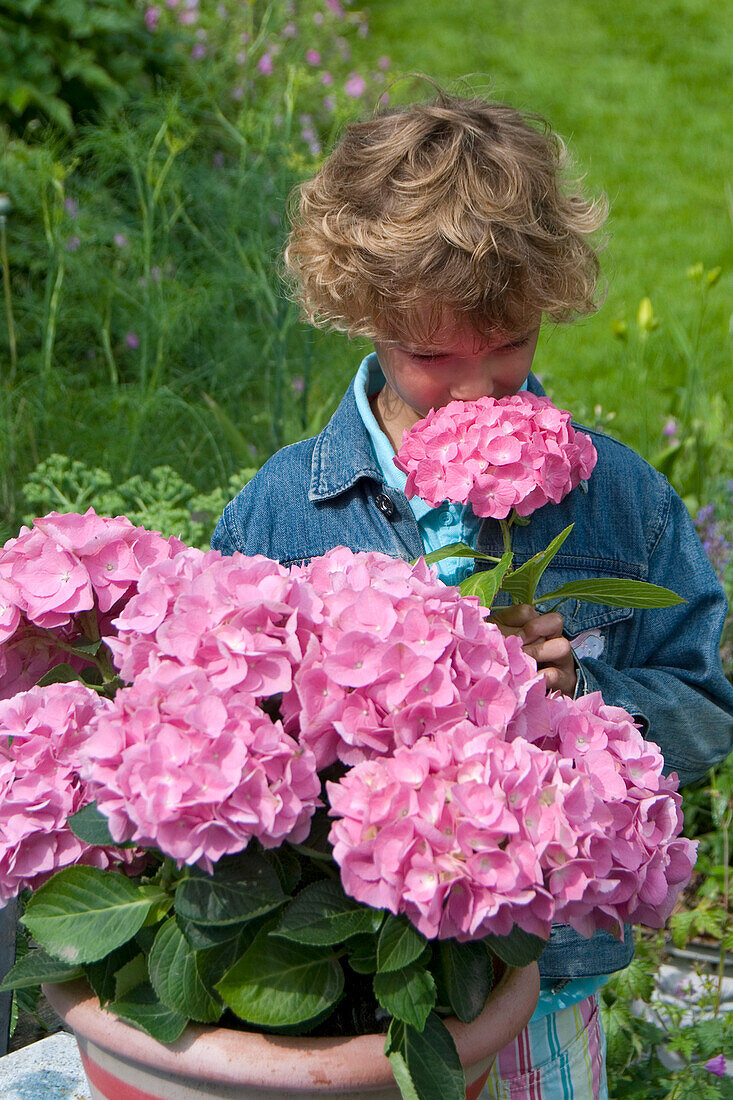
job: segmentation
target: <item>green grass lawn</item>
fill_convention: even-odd
[[[590,193],[606,192],[611,208],[603,267],[608,284],[607,298],[599,314],[575,326],[546,333],[536,361],[537,370],[550,380],[556,401],[616,410],[620,421],[632,390],[641,388],[622,346],[610,336],[610,323],[623,317],[633,323],[640,298],[650,296],[663,328],[655,338],[663,352],[654,353],[650,341],[649,372],[641,387],[650,391],[651,411],[643,414],[656,425],[665,412],[665,400],[655,400],[656,391],[667,383],[672,344],[668,326],[676,321],[692,328],[697,308],[693,287],[685,272],[700,260],[708,270],[720,264],[724,274],[710,296],[701,359],[702,374],[712,389],[729,389],[733,378],[728,332],[733,286],[733,251],[730,92],[733,82],[733,5],[715,5],[707,0],[613,0],[427,0],[418,6],[411,0],[370,0],[371,35],[361,44],[365,62],[387,53],[398,73],[423,72],[458,92],[468,89],[544,115],[568,142]],[[642,415],[637,406],[630,413],[630,437],[637,446],[644,447]],[[394,89],[400,99],[422,94],[418,85]]]

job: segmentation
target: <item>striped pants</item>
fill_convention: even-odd
[[[479,1100],[608,1100],[605,1066],[606,1043],[601,1021],[597,994],[576,1004],[531,1022],[516,1040],[499,1053]]]

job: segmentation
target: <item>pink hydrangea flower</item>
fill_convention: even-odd
[[[399,745],[409,745],[446,722],[466,718],[491,725],[503,735],[509,728],[522,731],[545,696],[544,682],[533,661],[524,654],[517,638],[504,638],[497,627],[484,621],[488,611],[473,598],[465,599],[438,580],[436,572],[421,560],[413,566],[376,552],[355,554],[342,546],[313,561],[302,573],[322,603],[321,620],[314,626],[295,670],[292,689],[286,691],[280,706],[286,730],[314,749],[320,768],[339,760],[348,764],[391,752]]]
[[[55,871],[73,864],[85,863],[105,868],[113,862],[129,861],[130,855],[115,849],[89,846],[76,837],[67,824],[68,818],[91,799],[79,774],[80,754],[91,719],[112,705],[79,682],[32,688],[0,703],[0,906],[24,889],[38,887]]]
[[[454,401],[435,411],[405,432],[394,464],[407,475],[406,496],[419,496],[435,507],[446,500],[471,504],[476,515],[504,519],[513,508],[523,517],[549,502],[557,503],[591,473],[598,457],[589,437],[570,426],[570,413],[557,409],[548,398],[525,392],[498,399],[485,397],[473,402]]]
[[[514,924],[544,938],[553,920],[569,923],[585,936],[600,926],[620,936],[624,921],[662,927],[693,868],[696,845],[678,836],[682,825],[675,777],[663,779],[657,748],[642,741],[628,716],[620,722],[618,708],[604,708],[599,696],[575,701],[552,695],[545,700],[544,728],[559,727],[535,745],[507,729],[508,740],[495,730],[467,720],[448,723],[389,755],[356,764],[337,784],[326,784],[334,823],[330,835],[345,891],[361,902],[405,914],[428,937],[480,938],[489,933],[506,935]],[[598,782],[597,763],[586,750],[566,758],[556,747],[578,704],[601,725],[607,720],[607,745],[612,746],[628,734],[640,750],[633,758],[658,756],[659,764],[647,770],[645,786],[630,776],[622,753],[607,753],[617,784],[614,794]]]
[[[67,653],[67,647],[89,633],[90,625],[83,617],[91,615],[100,629],[111,630],[106,618],[111,609],[121,610],[123,601],[131,595],[145,567],[176,552],[183,544],[134,525],[123,517],[111,519],[100,517],[90,508],[84,515],[52,513],[35,521],[32,529],[23,527],[17,538],[9,540],[0,551],[0,699],[31,687],[46,671],[63,661],[80,671],[88,662]]]
[[[274,722],[242,691],[215,691],[205,670],[164,660],[137,676],[134,686],[118,692],[112,704],[97,716],[84,743],[84,775],[100,811],[107,816],[111,833],[118,842],[131,839],[145,846],[154,846],[181,863],[198,864],[211,872],[214,863],[225,854],[241,851],[254,836],[266,847],[278,846],[286,838],[298,843],[308,835],[311,817],[319,801],[320,784],[313,754],[284,733],[281,722]]]

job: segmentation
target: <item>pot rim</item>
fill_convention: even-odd
[[[326,1085],[324,1092],[341,1092],[356,1080],[376,1088],[393,1080],[392,1067],[383,1052],[385,1037],[382,1033],[342,1037],[288,1036],[232,1029],[215,1025],[189,1024],[177,1042],[166,1045],[103,1009],[83,979],[42,987],[47,1000],[75,1034],[118,1056],[152,1066],[156,1069],[219,1083],[238,1083],[276,1086],[301,1080],[303,1089]],[[453,1036],[462,1064],[468,1068],[507,1045],[526,1025],[535,1008],[539,993],[539,972],[535,963],[521,969],[507,968],[477,1019],[467,1024],[450,1017],[445,1021]]]

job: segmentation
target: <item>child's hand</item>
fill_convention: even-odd
[[[517,635],[522,638],[524,652],[534,658],[545,677],[547,690],[555,690],[572,697],[575,691],[577,681],[575,665],[569,640],[562,636],[563,618],[559,613],[540,614],[532,605],[522,604],[494,609],[489,620],[497,625],[504,635]]]

